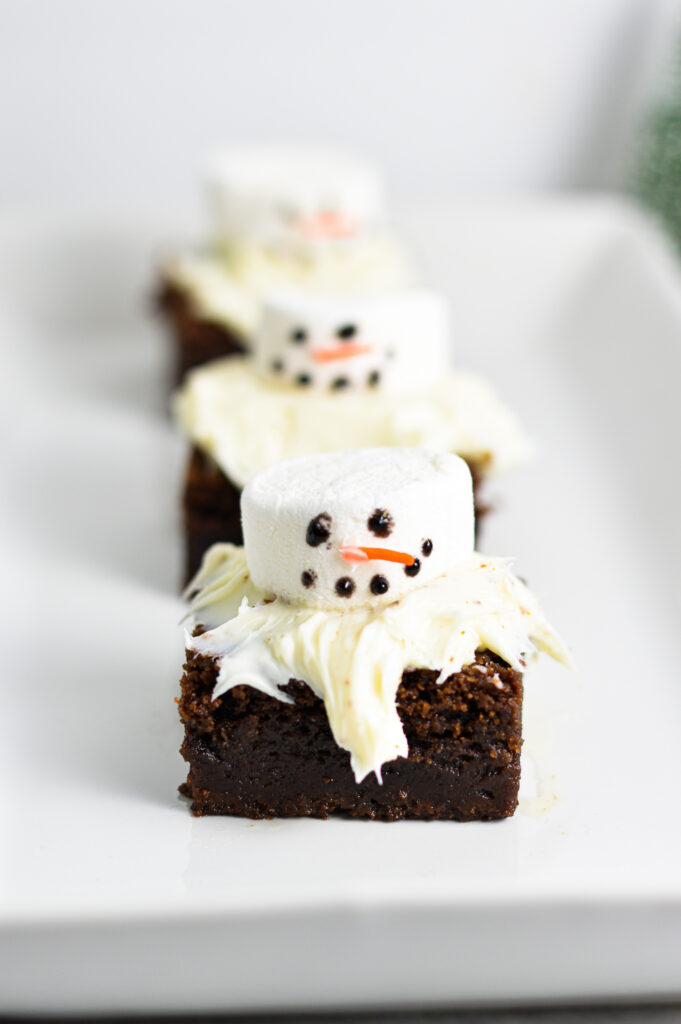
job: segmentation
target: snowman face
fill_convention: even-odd
[[[473,506],[470,474],[464,461],[453,455],[398,448],[364,450],[308,457],[281,463],[257,475],[243,491],[242,510],[246,555],[252,578],[262,589],[295,602],[325,608],[383,605],[441,575],[473,551]]]
[[[232,236],[235,244],[254,244],[273,251],[280,256],[302,257],[329,243],[348,242],[359,238],[366,228],[358,217],[331,196],[324,198],[313,198],[307,202],[294,199],[257,196],[250,197],[239,205],[238,216],[232,217],[232,224],[228,234]]]
[[[378,603],[376,599],[394,600],[410,588],[409,581],[423,582],[442,572],[437,572],[438,558],[426,563],[434,553],[434,542],[431,537],[419,536],[412,530],[402,529],[389,509],[376,507],[367,513],[365,522],[359,526],[334,522],[333,516],[327,512],[320,512],[310,520],[305,530],[305,544],[313,551],[306,551],[303,559],[308,567],[302,571],[300,580],[303,587],[309,592],[322,585],[326,586],[328,592],[319,596],[320,604]],[[389,546],[399,542],[401,536],[403,544],[398,547]],[[314,604],[317,596],[310,594]]]
[[[441,298],[429,292],[412,290],[373,298],[326,296],[292,292],[272,294],[265,300],[262,321],[253,343],[254,354],[261,374],[271,380],[302,389],[324,389],[332,392],[383,387],[390,389],[413,388],[432,381],[446,371],[448,351],[446,310]]]
[[[208,178],[218,235],[225,245],[255,244],[295,250],[300,246],[343,240],[352,240],[381,221],[383,214],[383,187],[379,176],[372,165],[347,154],[311,147],[256,147],[228,151],[213,161]]]

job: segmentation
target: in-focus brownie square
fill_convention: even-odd
[[[469,468],[459,456],[416,449],[382,448],[303,457],[269,467],[246,484],[241,499],[244,547],[221,543],[211,548],[190,588],[192,631],[188,638],[179,714],[186,730],[182,751],[190,771],[181,791],[192,800],[194,814],[235,814],[249,817],[346,815],[392,821],[401,818],[489,820],[511,816],[517,804],[520,769],[523,669],[540,648],[560,660],[568,659],[564,646],[546,621],[535,598],[504,561],[475,553],[472,490]]]
[[[352,772],[349,753],[336,744],[330,730],[324,703],[301,681],[292,680],[282,689],[294,702],[289,704],[247,686],[236,686],[213,702],[211,696],[216,684],[217,668],[214,660],[188,650],[179,708],[186,735],[181,751],[190,769],[181,792],[190,798],[195,815],[230,814],[253,818],[302,816],[323,817],[334,814],[393,821],[401,818],[491,820],[511,816],[516,808],[520,775],[522,676],[488,651],[476,654],[476,661],[438,683],[438,671],[416,670],[404,672],[395,701],[409,747],[409,756],[383,764],[381,784],[371,775],[358,784]]]

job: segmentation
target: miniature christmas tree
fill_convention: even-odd
[[[670,235],[677,248],[681,252],[681,52],[677,52],[667,86],[660,98],[650,111],[642,128],[631,183],[634,194],[660,221]]]

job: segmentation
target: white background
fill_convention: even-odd
[[[679,0],[403,0],[13,0],[0,0],[0,197],[3,208],[162,209],[176,204],[186,210],[198,202],[197,177],[206,151],[233,141],[272,139],[322,140],[354,147],[382,161],[397,199],[614,185],[621,179],[633,126],[673,43]]]

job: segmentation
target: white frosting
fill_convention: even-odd
[[[186,255],[173,260],[164,267],[165,278],[186,293],[199,317],[233,328],[249,337],[259,325],[261,300],[269,291],[291,287],[317,292],[360,295],[402,288],[409,284],[412,276],[402,249],[394,240],[383,234],[374,234],[341,244],[318,245],[312,250],[290,254],[251,243],[232,247],[224,258],[205,255]]]
[[[211,550],[190,590],[200,590],[190,609],[194,621],[210,628],[207,633],[186,639],[189,648],[218,659],[218,678],[213,694],[214,700],[235,685],[247,684],[286,702],[289,698],[279,688],[293,678],[304,680],[324,702],[334,740],[351,754],[351,766],[359,782],[373,770],[380,781],[382,765],[409,752],[394,700],[403,673],[409,667],[439,670],[441,680],[475,660],[476,650],[489,650],[520,671],[539,649],[567,664],[570,660],[565,646],[547,622],[534,596],[511,572],[507,561],[475,554],[445,574],[403,595],[399,601],[379,608],[319,609],[270,599],[251,582],[243,548],[220,544]]]
[[[313,245],[322,240],[342,240],[355,237],[382,221],[384,201],[383,186],[377,170],[371,163],[349,154],[311,146],[251,146],[229,150],[214,158],[206,174],[213,222],[219,242],[229,247],[247,242],[291,248]]]
[[[256,290],[247,286],[233,274],[226,271],[224,265],[213,258],[198,256],[183,256],[175,259],[165,267],[165,276],[189,296],[196,312],[202,319],[229,326],[247,339],[251,336],[258,326],[260,318],[260,305]]]
[[[289,290],[268,295],[263,305],[262,320],[252,342],[255,362],[263,375],[291,385],[318,388],[377,387],[398,390],[415,390],[426,386],[447,371],[449,360],[447,305],[437,293],[421,290],[407,290],[370,297],[336,296]]]
[[[364,605],[388,604],[438,576],[474,551],[474,518],[471,476],[467,464],[455,455],[414,448],[378,448],[314,455],[278,463],[256,475],[245,487],[241,501],[244,544],[251,580],[262,590],[294,602],[343,609]]]
[[[484,382],[472,374],[449,372],[428,388],[408,396],[383,390],[324,392],[282,386],[262,379],[249,357],[222,359],[192,371],[176,397],[175,410],[181,425],[193,442],[213,457],[231,481],[241,488],[255,473],[283,459],[329,451],[371,447],[416,447],[452,452],[485,465],[491,473],[506,470],[525,460],[532,449],[516,418]]]

